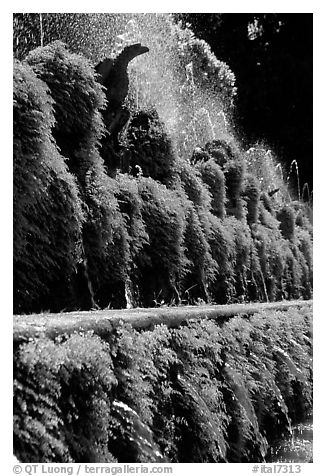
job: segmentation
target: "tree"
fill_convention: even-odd
[[[196,14],[177,14],[184,24],[188,22],[196,35],[208,42],[217,58],[227,63],[235,74],[237,81],[236,121],[242,135],[249,143],[260,139],[265,139],[283,161],[289,165],[294,158],[298,161],[302,180],[312,185],[312,14],[254,14]]]

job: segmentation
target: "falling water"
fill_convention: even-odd
[[[200,55],[193,49],[194,39],[191,32],[176,25],[169,14],[140,13],[122,14],[38,14],[41,34],[41,44],[61,38],[72,50],[85,55],[95,64],[105,57],[114,57],[126,46],[133,43],[140,42],[149,48],[149,53],[138,57],[130,63],[129,70],[130,85],[127,105],[131,111],[154,108],[164,124],[177,152],[182,158],[189,160],[194,147],[203,145],[207,142],[220,137],[233,136],[231,127],[228,121],[228,107],[222,92],[217,92],[213,87],[216,82],[216,77],[209,80],[199,60]],[[287,196],[286,186],[283,178],[281,164],[276,165],[271,150],[258,146],[250,148],[247,155],[248,171],[258,178],[264,191],[278,188],[282,191],[274,196],[277,201]],[[300,199],[298,164],[294,159],[291,164],[290,172],[286,184],[289,182],[292,169],[296,169],[298,194]]]
[[[309,202],[310,198],[310,191],[308,183],[307,182],[303,185],[302,194],[302,199],[304,202],[305,198],[305,191],[306,193],[306,201]]]
[[[282,166],[281,163],[278,163],[275,168],[275,171],[278,171],[280,175],[281,180],[284,181],[283,172]]]
[[[154,107],[165,125],[178,153],[185,158],[189,158],[193,148],[197,145],[201,146],[214,139],[221,133],[225,133],[227,128],[227,120],[222,98],[214,91],[202,87],[199,83],[198,74],[198,64],[195,69],[196,55],[189,50],[187,40],[179,36],[180,32],[173,23],[169,15],[155,14],[134,14],[128,21],[123,32],[117,35],[121,45],[137,41],[149,47],[149,53],[138,58],[130,64],[131,79],[130,84],[129,101],[137,105],[139,109]]]
[[[43,20],[42,13],[39,14],[40,30],[40,46],[43,47],[44,41],[43,24]]]
[[[216,124],[214,127],[214,132],[215,134],[222,131],[222,132],[226,133],[228,129],[229,126],[226,115],[223,110],[222,110],[217,113],[216,118],[215,120]]]
[[[287,185],[289,185],[289,182],[291,175],[293,167],[294,165],[295,167],[296,174],[297,180],[297,194],[299,201],[300,199],[300,195],[301,197],[300,190],[299,175],[298,164],[296,160],[295,159],[291,162],[290,166],[290,170],[286,180]]]
[[[305,421],[294,426],[289,438],[284,438],[281,440],[274,443],[269,450],[266,458],[267,462],[291,463],[308,463],[313,461],[313,427],[312,416]]]

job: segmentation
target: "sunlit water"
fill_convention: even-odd
[[[195,38],[190,30],[178,28],[169,14],[141,13],[118,13],[112,14],[94,13],[92,14],[39,14],[39,28],[23,33],[18,25],[16,29],[19,33],[16,39],[20,44],[25,45],[33,34],[35,46],[46,45],[50,42],[59,39],[67,43],[72,51],[83,54],[94,64],[106,57],[116,57],[125,46],[139,42],[148,47],[149,52],[134,59],[129,66],[129,92],[126,102],[131,111],[152,108],[156,110],[165,127],[178,155],[189,161],[195,148],[215,139],[230,138],[237,143],[236,118],[234,112],[232,94],[223,78],[229,74],[226,69],[219,79],[217,74],[210,75],[209,71],[213,64],[218,65],[218,59],[212,59],[209,46],[201,47],[200,53]],[[290,200],[286,185],[296,179],[298,199],[300,196],[300,188],[298,166],[295,159],[292,163],[286,181],[283,174],[281,165],[277,163],[271,151],[262,144],[249,149],[246,155],[247,170],[260,180],[262,188],[267,191],[280,190],[273,198],[275,201]]]
[[[303,463],[313,462],[313,427],[312,418],[303,423],[298,424],[294,426],[292,436],[283,440],[276,442],[271,448],[266,458],[267,462]]]

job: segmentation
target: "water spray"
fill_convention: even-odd
[[[295,159],[291,162],[290,166],[290,170],[286,180],[287,185],[289,185],[289,181],[291,174],[293,166],[294,165],[295,167],[297,179],[297,191],[299,201],[300,199],[300,195],[301,197],[300,190],[299,175],[298,164],[296,160]]]

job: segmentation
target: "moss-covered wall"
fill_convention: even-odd
[[[15,61],[14,72],[14,313],[20,313],[113,307],[146,306],[200,302],[223,303],[308,298],[312,296],[312,229],[303,204],[278,199],[268,195],[253,166],[248,170],[248,155],[231,134],[209,142],[203,147],[196,147],[191,157],[178,155],[173,142],[157,112],[152,109],[133,112],[130,124],[118,143],[109,144],[102,116],[106,108],[104,92],[96,79],[93,65],[83,56],[69,52],[61,42],[56,42],[30,52],[23,62]],[[105,147],[100,146],[105,135]]]
[[[312,411],[312,312],[310,304],[294,309],[260,312],[248,317],[236,316],[221,324],[212,320],[190,321],[173,330],[161,324],[152,330],[137,331],[126,325],[119,326],[104,338],[90,332],[77,332],[70,335],[64,334],[54,340],[47,338],[33,338],[17,347],[14,354],[14,453],[21,462],[154,462],[238,462],[263,461],[269,442],[289,431],[291,423],[299,421]]]

